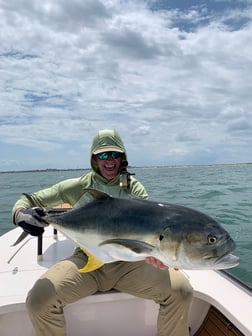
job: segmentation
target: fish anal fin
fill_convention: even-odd
[[[104,265],[104,262],[103,262],[94,256],[85,249],[82,248],[82,250],[87,256],[88,260],[86,264],[85,264],[83,268],[79,269],[78,268],[78,272],[83,273],[87,273],[95,270],[98,269]]]
[[[131,250],[132,251],[138,254],[146,253],[147,254],[152,252],[155,247],[155,246],[152,245],[146,242],[137,240],[127,239],[115,238],[113,239],[109,239],[104,241],[99,244],[99,246],[106,245],[112,245],[117,244],[115,245],[120,245]]]

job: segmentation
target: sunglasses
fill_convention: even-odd
[[[111,152],[103,152],[96,155],[98,158],[98,159],[102,160],[106,160],[110,157],[109,156],[113,159],[116,159],[120,157],[121,157],[121,153],[119,152],[113,151],[109,151]]]

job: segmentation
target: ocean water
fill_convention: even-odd
[[[252,164],[231,165],[195,166],[159,167],[133,168],[129,171],[135,173],[136,177],[144,184],[149,194],[151,200],[155,200],[188,206],[201,211],[215,218],[229,232],[236,243],[237,247],[234,254],[240,257],[240,265],[228,271],[252,287]],[[12,172],[0,173],[0,185],[1,189],[0,208],[0,235],[1,235],[13,228],[11,214],[12,206],[22,193],[27,193],[41,189],[68,178],[77,177],[88,172],[88,170],[60,170],[52,171],[48,171]]]

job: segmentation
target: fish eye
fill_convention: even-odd
[[[207,237],[207,240],[210,245],[215,244],[217,241],[217,237],[211,234],[210,233]]]
[[[162,241],[164,237],[162,234],[161,235],[160,233],[159,240]]]

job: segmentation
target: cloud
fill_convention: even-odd
[[[136,165],[161,164],[185,164],[249,162],[251,157],[251,119],[252,65],[251,61],[252,5],[250,1],[205,1],[176,3],[168,1],[124,1],[110,0],[66,1],[11,0],[0,3],[0,65],[1,69],[0,94],[0,142],[2,148],[9,148],[4,151],[3,161],[17,162],[18,167],[35,169],[39,168],[89,166],[89,149],[93,136],[99,128],[116,128],[122,136],[128,150],[130,164]],[[65,151],[71,159],[64,162],[61,155]],[[0,170],[4,170],[7,165],[1,164]],[[151,150],[152,156],[144,155]]]

